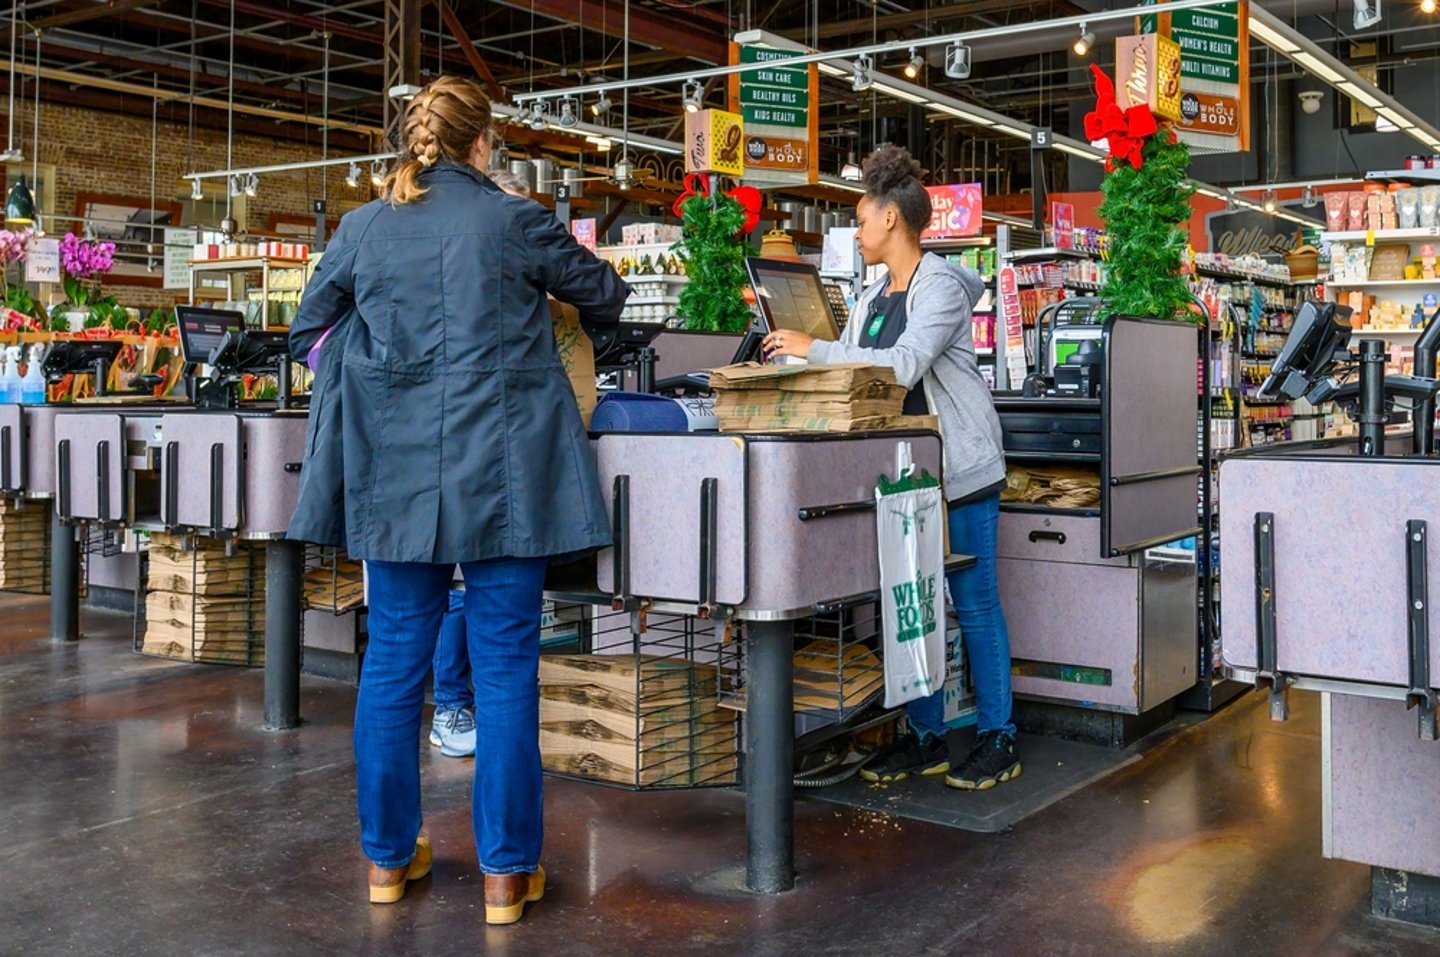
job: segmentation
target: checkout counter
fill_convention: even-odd
[[[283,333],[244,332],[241,313],[181,308],[181,350],[192,370],[203,363],[209,374],[186,378],[190,402],[139,395],[105,396],[72,405],[0,406],[0,492],[22,498],[48,500],[53,504],[51,568],[52,636],[59,641],[77,639],[80,578],[77,526],[194,533],[221,540],[265,542],[265,725],[273,730],[297,726],[305,545],[283,539],[297,497],[308,411],[292,407],[289,358]],[[96,341],[58,344],[46,358],[46,376],[93,373],[99,383],[119,344]],[[281,390],[275,402],[241,402],[240,388],[244,375],[277,374]]]
[[[1199,532],[1196,424],[1198,335],[1194,324],[1115,316],[1101,323],[1082,325],[1084,347],[1055,366],[1053,378],[1036,377],[1023,394],[996,394],[1009,468],[1076,468],[1088,471],[1098,484],[1098,503],[1071,509],[1002,500],[998,544],[1000,592],[1010,635],[1018,718],[1028,727],[1120,744],[1146,728],[1135,717],[1152,713],[1196,684],[1197,598],[1195,559],[1159,547]]]
[[[1372,865],[1372,910],[1375,914],[1435,925],[1440,911],[1440,820],[1430,813],[1440,798],[1440,741],[1437,735],[1437,688],[1440,684],[1440,653],[1432,636],[1440,633],[1440,614],[1429,595],[1440,594],[1440,561],[1429,557],[1430,532],[1440,528],[1440,460],[1434,456],[1435,353],[1440,327],[1432,320],[1415,349],[1418,377],[1384,377],[1384,344],[1362,340],[1358,351],[1360,382],[1347,388],[1362,433],[1339,448],[1265,451],[1225,459],[1220,467],[1222,541],[1228,543],[1220,576],[1227,601],[1222,656],[1228,674],[1268,692],[1272,719],[1287,719],[1289,688],[1320,692],[1324,855]],[[1350,328],[1326,313],[1302,311],[1267,389],[1291,396],[1333,389],[1335,366],[1353,363],[1345,349]],[[1414,405],[1414,443],[1402,452],[1395,448],[1395,409]]]

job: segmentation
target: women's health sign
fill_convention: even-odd
[[[981,234],[982,222],[982,189],[979,183],[951,184],[927,187],[932,207],[932,218],[929,228],[923,232],[923,239],[938,239],[976,236]]]

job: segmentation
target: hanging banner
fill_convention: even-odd
[[[818,116],[819,89],[818,68],[812,64],[806,67],[772,67],[747,71],[730,76],[729,85],[730,109],[743,117],[745,177],[747,184],[763,187],[812,184],[818,181]],[[800,45],[785,49],[768,46],[743,46],[731,43],[730,64],[761,64],[788,58],[807,51]]]
[[[1180,96],[1177,135],[1197,153],[1245,152],[1250,146],[1248,0],[1240,0],[1166,14],[1141,16],[1141,33],[1156,33],[1173,41],[1180,49]]]
[[[930,225],[922,234],[923,239],[941,239],[977,236],[982,232],[982,186],[978,183],[926,186],[931,201],[932,217]]]
[[[165,228],[164,233],[164,255],[163,259],[164,281],[164,289],[188,289],[190,280],[190,267],[189,260],[194,251],[194,230],[185,228]]]

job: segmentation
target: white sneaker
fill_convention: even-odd
[[[461,707],[453,709],[436,710],[433,717],[429,740],[430,744],[440,748],[443,756],[450,757],[463,757],[472,756],[476,749],[476,724],[473,712],[470,708]]]

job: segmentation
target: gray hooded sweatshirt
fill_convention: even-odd
[[[931,413],[938,416],[944,451],[944,489],[947,501],[959,500],[1002,481],[1006,475],[1000,425],[988,387],[977,366],[973,342],[972,309],[985,287],[977,273],[952,263],[935,254],[925,254],[906,293],[906,327],[892,348],[878,349],[863,347],[858,344],[864,322],[858,317],[868,316],[872,301],[888,287],[888,278],[873,284],[859,297],[840,342],[815,341],[809,351],[808,361],[817,364],[864,362],[893,368],[898,382],[907,388],[922,387]]]

